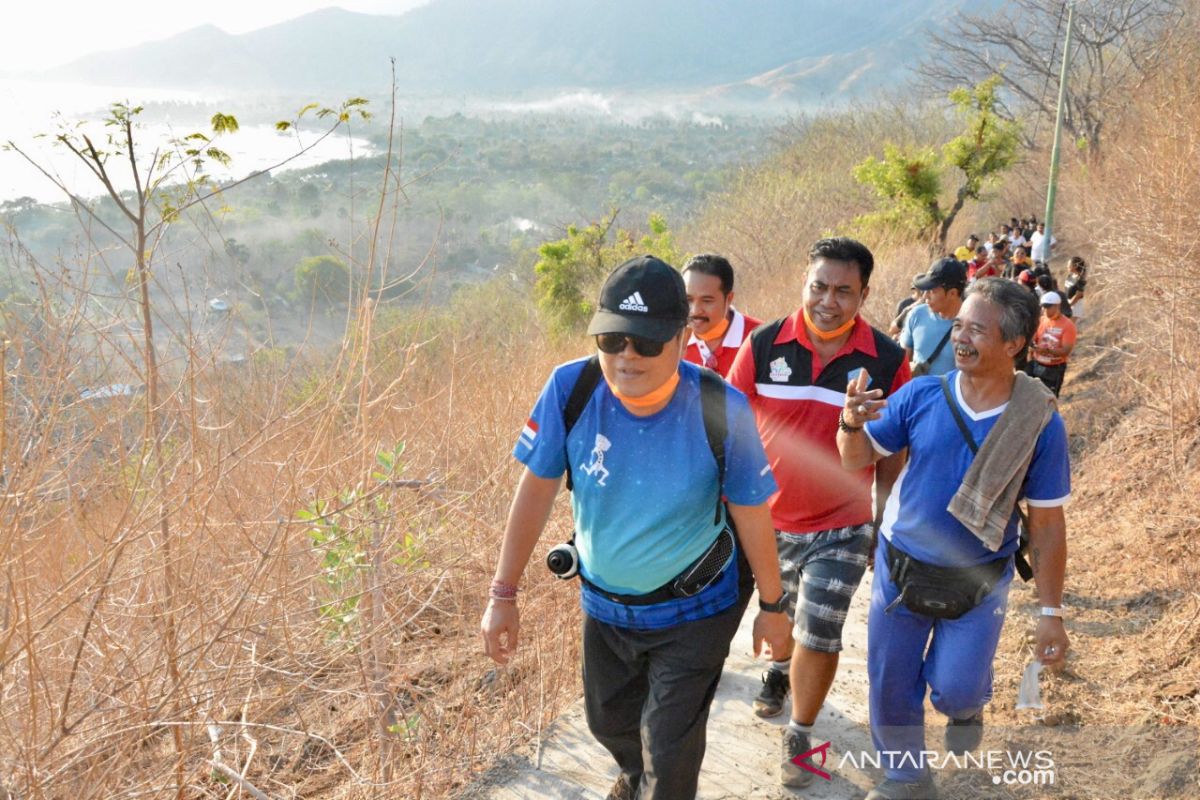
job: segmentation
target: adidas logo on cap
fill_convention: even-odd
[[[637,311],[645,313],[649,313],[649,308],[645,305],[639,291],[635,293],[624,300],[619,306],[619,310],[630,311]]]

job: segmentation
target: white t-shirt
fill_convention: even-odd
[[[1050,250],[1057,240],[1052,235],[1048,243],[1043,232],[1035,231],[1032,235],[1030,241],[1030,256],[1036,262],[1045,262],[1049,260]]]

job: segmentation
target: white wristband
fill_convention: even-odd
[[[1048,607],[1042,606],[1039,613],[1043,616],[1058,617],[1060,618],[1064,617],[1064,609],[1061,607]]]

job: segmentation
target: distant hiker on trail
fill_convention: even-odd
[[[689,309],[688,322],[691,333],[684,355],[684,360],[707,367],[726,377],[741,344],[761,322],[757,319],[744,315],[733,306],[734,292],[734,271],[728,260],[720,255],[702,254],[693,257],[682,267]]]
[[[944,374],[953,368],[954,358],[950,344],[950,332],[952,321],[962,302],[962,295],[966,288],[965,264],[952,258],[942,258],[932,264],[930,269],[914,284],[923,291],[924,304],[913,309],[908,316],[899,341],[904,348],[914,376],[926,374]]]
[[[1024,500],[1028,508],[1029,553],[1041,609],[1035,637],[1034,655],[1047,667],[1062,665],[1069,643],[1061,615],[1067,544],[1063,507],[1071,493],[1066,429],[1048,390],[1013,367],[1030,343],[1039,323],[1035,297],[1011,281],[991,278],[972,285],[954,323],[953,344],[957,369],[946,376],[916,378],[887,400],[860,379],[849,382],[837,440],[845,469],[856,470],[907,448],[909,461],[888,502],[877,549],[868,625],[868,665],[871,733],[887,778],[868,795],[868,800],[937,797],[926,757],[924,705],[927,688],[933,707],[950,717],[944,736],[946,750],[957,753],[976,750],[982,739],[984,706],[991,699],[993,663],[1004,619],[1019,541],[1017,501]]]
[[[1007,239],[1000,238],[996,243],[991,252],[991,263],[1001,277],[1012,279],[1016,279],[1016,273],[1010,257],[1009,244]]]
[[[998,277],[998,272],[993,268],[989,269],[987,266],[989,262],[989,255],[987,249],[981,245],[976,248],[974,260],[968,262],[967,268],[968,282],[987,277]]]
[[[1068,269],[1069,273],[1064,283],[1065,298],[1072,311],[1071,317],[1077,325],[1083,320],[1085,313],[1084,299],[1087,281],[1087,264],[1081,256],[1073,256],[1070,260]]]
[[[792,761],[811,750],[811,730],[835,677],[842,645],[841,632],[852,597],[867,566],[877,515],[872,506],[872,486],[876,489],[880,511],[903,461],[897,457],[849,475],[841,470],[834,433],[844,387],[851,376],[861,373],[889,396],[910,378],[904,352],[888,337],[865,322],[859,312],[868,295],[874,256],[863,244],[845,237],[818,240],[811,249],[801,307],[794,314],[758,328],[739,352],[728,381],[748,396],[780,491],[771,498],[771,510],[789,615],[794,619],[794,648],[774,650],[776,660],[763,677],[763,688],[754,702],[757,715],[768,718],[780,714],[791,686],[790,722],[783,735],[782,783],[794,787],[807,785],[815,775]]]
[[[1037,223],[1035,232],[1030,238],[1030,255],[1034,262],[1039,265],[1044,265],[1048,263],[1052,254],[1053,246],[1057,243],[1057,239],[1052,236],[1048,239],[1045,235],[1045,223]]]
[[[978,236],[972,233],[968,236],[965,244],[957,248],[953,253],[954,257],[963,262],[968,262],[974,258],[977,249],[980,245]]]
[[[1028,242],[1027,238],[1024,234],[1018,219],[1014,217],[1010,219],[1010,227],[1009,240],[1013,248],[1026,246]]]
[[[1042,315],[1030,349],[1031,357],[1026,366],[1026,372],[1044,383],[1057,398],[1061,389],[1069,357],[1075,345],[1077,334],[1074,322],[1062,313],[1062,296],[1054,291],[1043,294],[1040,300]]]
[[[1019,245],[1014,248],[1012,260],[1012,265],[1013,269],[1018,275],[1025,270],[1032,270],[1035,266],[1029,256],[1027,247],[1023,245]]]
[[[513,499],[481,629],[485,654],[505,665],[517,648],[520,624],[516,599],[518,582],[548,519],[564,473],[572,493],[574,541],[557,575],[578,569],[583,612],[582,649],[585,710],[590,731],[615,759],[621,772],[608,797],[612,800],[669,800],[693,798],[705,750],[708,713],[736,628],[757,580],[761,610],[753,625],[756,652],[764,639],[774,653],[785,651],[789,629],[767,501],[776,489],[746,398],[713,373],[681,360],[689,308],[682,276],[672,266],[646,255],[620,265],[606,280],[587,333],[595,336],[597,355],[559,365],[550,377],[513,451],[525,466]],[[596,464],[603,457],[604,483],[583,468]]]
[[[898,302],[893,319],[889,327],[888,334],[893,340],[898,341],[908,315],[914,306],[922,301],[923,292],[916,286],[916,282],[921,279],[922,274],[915,275],[910,286],[910,294]]]

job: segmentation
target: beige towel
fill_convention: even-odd
[[[1040,380],[1018,371],[1008,406],[982,443],[960,487],[946,509],[994,553],[1000,548],[1039,436],[1055,410],[1055,398]]]

